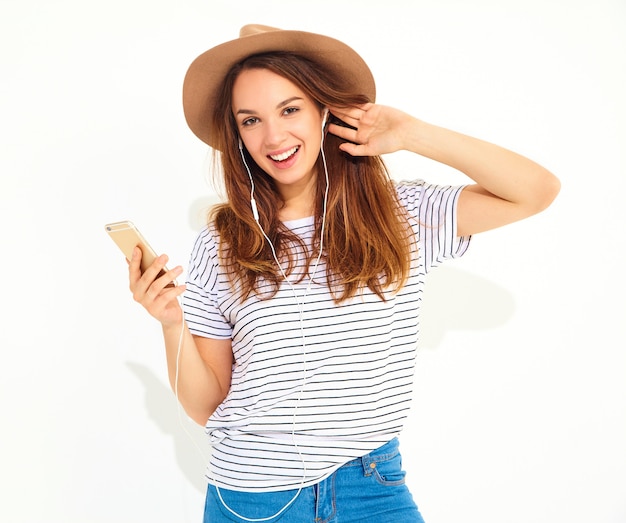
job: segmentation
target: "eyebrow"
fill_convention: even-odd
[[[279,109],[286,106],[295,101],[299,101],[303,100],[303,98],[298,96],[293,96],[277,104],[276,109]],[[236,113],[237,115],[242,114],[255,114],[255,111],[248,109],[239,109]]]

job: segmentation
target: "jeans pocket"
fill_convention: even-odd
[[[383,485],[390,486],[404,485],[406,473],[402,468],[402,459],[400,454],[396,453],[395,455],[387,459],[373,462],[374,466],[373,475],[377,482]]]

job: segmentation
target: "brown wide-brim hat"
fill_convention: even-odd
[[[193,133],[210,146],[215,147],[212,132],[213,113],[220,87],[226,75],[232,67],[249,56],[261,53],[276,51],[289,51],[306,57],[326,67],[348,87],[358,93],[366,95],[371,102],[375,101],[376,90],[373,75],[364,60],[352,48],[340,41],[327,36],[303,31],[283,30],[267,26],[252,24],[241,28],[239,38],[221,44],[206,51],[193,61],[186,74],[183,86],[183,107],[186,120]]]

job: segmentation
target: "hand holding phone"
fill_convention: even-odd
[[[142,274],[154,262],[157,257],[156,253],[132,222],[128,221],[121,221],[105,225],[105,229],[111,238],[118,246],[125,256],[127,260],[131,260],[135,247],[139,247],[142,252],[140,269]],[[169,269],[165,268],[157,274],[157,278],[166,273]],[[176,282],[173,282],[167,286],[175,286]]]
[[[176,284],[175,278],[182,273],[182,267],[176,267],[171,271],[163,266],[157,274],[155,269],[151,268],[158,256],[135,226],[129,220],[105,225],[105,230],[118,246],[129,262],[129,281],[134,300],[143,306],[149,314],[159,321],[164,326],[180,327],[182,320],[182,308],[177,300],[184,292],[185,286]],[[156,274],[151,282],[144,281],[143,275],[146,270]],[[157,280],[162,276],[169,273],[171,281],[165,285]],[[138,247],[142,253],[141,260],[133,259],[133,252]]]

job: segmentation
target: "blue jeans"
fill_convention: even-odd
[[[305,488],[296,496],[298,490],[262,493],[239,492],[220,488],[219,493],[214,486],[209,485],[205,505],[204,523],[239,523],[252,521],[270,523],[361,523],[368,520],[380,523],[425,523],[405,483],[405,473],[402,469],[401,457],[397,438],[361,458],[355,459],[345,464],[329,477],[314,486]],[[272,517],[291,501],[295,500],[276,517]],[[233,514],[225,505],[241,517]]]

